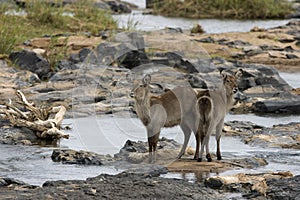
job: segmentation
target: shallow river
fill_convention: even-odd
[[[125,170],[120,166],[90,166],[66,165],[52,162],[51,158],[51,154],[54,147],[22,146],[6,145],[0,144],[0,176],[16,178],[31,184],[39,185],[48,180],[84,179],[90,177],[98,175],[102,173],[115,174]],[[140,121],[126,114],[121,117],[111,115],[101,116],[93,116],[86,118],[68,119],[64,120],[64,125],[70,125],[73,129],[69,131],[70,139],[63,139],[57,148],[67,148],[92,151],[102,154],[116,154],[128,139],[146,141],[146,133]],[[300,174],[300,156],[299,151],[287,149],[252,147],[244,144],[237,138],[222,136],[222,152],[225,159],[228,158],[246,156],[257,156],[266,158],[269,163],[267,166],[246,171],[248,172],[258,172],[282,170],[289,170],[296,174]],[[253,114],[245,115],[227,115],[226,121],[234,120],[249,121],[266,126],[270,126],[281,123],[300,122],[300,116],[257,116]],[[179,127],[163,129],[161,136],[174,139],[181,143],[183,140],[183,135]],[[300,83],[297,79],[299,74],[292,74],[282,73],[282,77],[286,79],[293,87],[300,87]],[[183,174],[175,173],[169,173],[164,177],[173,177],[184,178],[193,181],[197,180],[197,176],[192,173]],[[230,174],[244,171],[231,170],[222,174]],[[212,138],[210,148],[215,150],[215,140]],[[195,142],[192,136],[189,144],[194,148]]]
[[[51,157],[52,150],[56,147],[21,146],[7,145],[0,144],[0,177],[9,177],[19,179],[31,184],[39,185],[48,180],[84,179],[104,173],[115,174],[124,170],[121,166],[90,166],[66,165],[52,162]],[[145,130],[139,120],[128,115],[121,118],[113,116],[92,116],[88,118],[72,119],[63,120],[65,125],[70,125],[73,129],[69,131],[70,139],[68,140],[63,139],[57,148],[67,148],[92,151],[102,154],[116,154],[128,139],[146,141],[146,135]],[[120,15],[114,16],[122,22],[120,26],[124,26],[132,20],[138,22],[137,27],[138,30],[149,30],[160,29],[166,27],[180,27],[184,29],[189,29],[196,23],[200,23],[206,31],[210,33],[236,31],[248,31],[254,26],[264,27],[267,28],[286,24],[287,20],[250,21],[230,20],[194,20],[178,18],[168,18],[159,16],[147,15],[142,15],[140,11],[135,11],[130,15]],[[296,174],[300,174],[300,160],[299,151],[291,150],[287,149],[251,147],[242,143],[239,139],[224,136],[222,140],[223,157],[237,157],[251,155],[267,157],[269,165],[254,170],[255,172],[283,170],[289,170]],[[228,115],[225,120],[244,120],[251,121],[260,125],[269,126],[280,123],[288,123],[294,121],[300,121],[300,116],[258,116],[251,114],[246,115]],[[183,135],[178,127],[168,129],[164,129],[160,135],[182,142]],[[282,77],[286,80],[294,87],[300,87],[299,78],[300,74],[295,74],[281,73]],[[192,181],[196,180],[195,174],[184,174],[169,173],[165,177],[172,177],[185,178]],[[212,138],[211,143],[211,149],[215,148],[215,142]],[[191,136],[190,145],[195,146],[194,140]],[[237,170],[225,172],[226,174],[237,173]],[[140,6],[143,7],[143,1],[138,1]]]
[[[178,28],[182,28],[184,30],[188,30],[192,28],[196,24],[200,24],[207,33],[237,32],[246,32],[255,26],[263,28],[270,28],[284,25],[290,20],[231,20],[227,19],[223,20],[215,19],[197,19],[175,18],[165,17],[161,16],[157,16],[149,14],[143,14],[144,11],[140,10],[135,10],[130,14],[115,15],[114,17],[119,23],[119,28],[126,28],[144,31],[150,31],[154,30],[163,29],[166,27]],[[145,8],[145,1],[141,0],[137,1],[131,0],[126,0],[126,1],[137,5],[141,8]]]

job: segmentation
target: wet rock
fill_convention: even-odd
[[[53,150],[51,157],[51,159],[55,162],[61,162],[64,164],[71,164],[90,165],[102,165],[106,163],[114,161],[114,160],[111,156],[107,155],[100,155],[95,153],[84,151],[66,150],[62,150],[56,149],[58,150]]]
[[[298,174],[297,176],[281,179],[276,179],[278,178],[273,179],[269,179],[265,182],[268,186],[266,193],[266,196],[271,199],[298,199],[300,196],[300,189],[299,185],[300,181],[300,177]]]
[[[25,128],[12,127],[8,125],[10,123],[2,120],[1,122],[0,129],[0,143],[5,144],[17,145],[16,144],[30,145],[38,143],[38,140],[35,134],[32,130]]]
[[[7,187],[22,186],[25,188],[25,187],[28,188],[36,188],[35,186],[31,186],[22,181],[16,179],[10,178],[4,178],[0,177],[0,188],[3,187]]]
[[[148,163],[148,142],[144,142],[140,141],[136,142],[129,140],[127,140],[123,148],[118,153],[114,155],[115,158],[119,158],[125,161],[127,161],[131,163]],[[162,162],[169,162],[170,160],[174,160],[179,152],[181,145],[174,140],[170,139],[167,139],[163,137],[163,138],[159,139],[157,150],[157,164],[159,164]]]
[[[160,165],[148,164],[144,164],[141,166],[134,166],[130,168],[130,169],[125,172],[127,173],[134,174],[138,174],[146,176],[154,177],[158,177],[163,174],[167,174],[168,173],[168,169],[165,167]]]
[[[299,114],[300,112],[300,99],[299,97],[295,97],[292,99],[280,99],[272,100],[258,101],[254,103],[254,110],[259,113],[278,113],[295,114]]]
[[[22,69],[30,71],[38,75],[40,79],[44,80],[48,78],[49,78],[49,74],[51,71],[50,65],[49,64],[44,58],[37,54],[33,52],[25,50],[23,50],[19,52],[14,52],[9,55],[10,60],[17,65]]]
[[[287,148],[300,149],[300,145],[299,144],[300,138],[298,137],[300,124],[296,122],[294,122],[287,124],[283,124],[275,125],[271,127],[266,127],[260,126],[250,122],[230,121],[232,122],[226,122],[223,131],[225,131],[227,135],[237,136],[241,137],[244,143],[255,146],[270,147],[278,147]]]
[[[265,197],[268,193],[269,187],[268,183],[272,183],[270,182],[276,180],[279,182],[283,179],[290,180],[293,175],[289,172],[270,172],[272,173],[256,174],[246,174],[242,173],[234,175],[224,176],[214,176],[209,178],[205,180],[205,185],[211,188],[218,189],[229,192],[235,192],[242,193],[244,197],[260,197],[258,196]]]
[[[148,174],[137,174],[124,172],[116,175],[110,175],[104,174],[85,180],[53,181],[48,181],[44,183],[42,187],[24,188],[18,190],[7,187],[1,187],[0,194],[0,198],[4,197],[7,198],[13,198],[28,199],[29,196],[32,199],[37,199],[42,196],[51,199],[75,199],[79,197],[86,199],[145,199],[183,199],[188,200],[197,199],[201,200],[212,199],[220,200],[225,198],[225,196],[216,191],[205,187],[203,183],[191,183],[184,180],[149,176]]]

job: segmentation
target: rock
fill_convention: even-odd
[[[75,199],[79,197],[86,199],[132,199],[181,199],[190,200],[197,199],[202,200],[211,199],[222,200],[227,196],[209,188],[205,187],[203,183],[192,183],[184,180],[158,177],[154,177],[148,174],[139,174],[124,172],[116,175],[102,174],[96,177],[88,178],[84,180],[48,181],[43,184],[42,187],[23,188],[13,187],[1,187],[0,198],[14,199],[12,198],[27,199],[29,197],[32,199],[37,199],[41,197],[45,197],[49,199]]]
[[[40,79],[44,80],[48,78],[51,71],[50,65],[49,64],[44,58],[37,54],[33,52],[25,50],[23,50],[19,52],[14,52],[9,55],[10,60],[17,65],[22,69],[30,71],[38,75]]]
[[[204,43],[215,43],[216,42],[213,38],[209,36],[209,37],[204,38],[200,39],[197,39],[196,41]]]
[[[300,181],[300,177],[298,174],[297,176],[280,179],[277,178],[273,179],[267,179],[266,183],[268,186],[266,193],[266,196],[271,199],[288,199],[286,198],[293,199],[297,199],[299,198],[300,190],[299,185]]]
[[[295,59],[299,58],[297,55],[293,54],[286,54],[287,59]]]
[[[197,33],[201,34],[205,32],[204,30],[200,24],[197,24],[193,26],[191,30],[192,35],[193,34]]]
[[[254,197],[259,196],[263,197],[267,195],[269,189],[269,185],[266,183],[270,183],[274,180],[277,180],[277,182],[282,179],[289,179],[294,176],[289,172],[269,172],[271,173],[257,174],[248,174],[240,173],[235,175],[223,176],[214,176],[206,179],[205,181],[205,185],[214,189],[221,189],[222,191],[243,193],[243,196],[248,197],[249,197],[253,195],[256,196]]]
[[[71,164],[90,165],[102,165],[115,160],[110,156],[108,155],[101,155],[94,153],[85,151],[65,150],[61,150],[57,149],[52,151],[51,159],[55,162],[61,162],[64,164]]]
[[[119,43],[102,43],[96,47],[96,60],[92,61],[91,59],[90,63],[109,65],[112,65],[115,61],[119,66],[131,69],[137,66],[147,63],[149,63],[149,60],[144,50],[144,45],[143,41],[141,41],[139,37],[133,37],[137,35],[134,34],[129,34],[128,37],[123,38],[128,39],[123,42]],[[117,42],[121,39],[123,35],[121,36],[116,37]]]
[[[255,111],[261,113],[277,113],[296,114],[300,114],[300,98],[296,98],[296,97],[292,99],[279,99],[271,100],[259,101],[255,102],[254,107]]]
[[[291,43],[295,41],[295,39],[293,38],[279,38],[278,41],[282,43]]]
[[[163,174],[167,174],[168,173],[168,169],[165,167],[160,165],[148,164],[144,164],[141,166],[133,167],[128,170],[126,170],[126,173],[135,174],[139,174],[144,176],[157,177],[158,177]]]
[[[131,11],[131,7],[133,7],[133,5],[122,1],[115,0],[111,0],[109,1],[105,1],[103,2],[107,3],[111,10],[116,13],[130,13]],[[97,3],[96,4],[97,6]]]
[[[296,122],[285,124],[274,125],[273,127],[265,127],[254,124],[250,122],[245,122],[233,121],[231,122],[226,122],[223,130],[226,132],[226,135],[237,136],[241,137],[244,142],[245,143],[250,145],[266,147],[280,147],[285,148],[300,149],[300,145],[299,144],[300,138],[298,137],[300,124]],[[267,157],[279,156],[277,155],[273,155],[271,153]]]
[[[249,31],[252,32],[264,32],[267,30],[265,28],[261,28],[261,27],[256,26],[254,27]]]
[[[188,73],[193,73],[198,72],[197,67],[187,59],[183,57],[183,56],[178,53],[172,52],[168,52],[167,51],[166,56],[168,59],[170,65],[169,66],[182,70]]]
[[[224,45],[231,47],[237,48],[239,47],[248,46],[252,45],[248,42],[247,42],[240,40],[235,40],[233,41],[228,41],[230,42],[224,41],[218,41],[219,44]]]
[[[129,140],[127,140],[124,146],[119,152],[120,153],[115,154],[114,157],[132,163],[148,163],[148,142],[144,142],[140,141],[136,142]],[[160,164],[168,162],[172,162],[176,157],[179,152],[181,145],[174,140],[171,139],[161,138],[158,143],[157,152],[157,160],[156,164]]]
[[[8,125],[10,123],[2,120],[1,119],[0,133],[1,131],[0,138],[0,143],[4,144],[17,145],[15,144],[29,145],[36,144],[39,142],[37,136],[36,136],[34,131],[31,130],[26,128],[22,128],[12,127]]]

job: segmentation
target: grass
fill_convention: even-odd
[[[53,35],[65,33],[79,34],[83,32],[88,32],[96,36],[101,30],[112,30],[117,29],[117,23],[113,19],[110,13],[103,10],[100,10],[93,5],[91,1],[77,1],[77,3],[64,7],[58,6],[62,1],[57,1],[55,6],[46,3],[46,1],[30,0],[32,1],[27,1],[25,11],[26,9],[27,16],[13,16],[5,14],[9,7],[4,4],[0,5],[0,54],[8,54],[15,49],[26,40],[47,35]],[[74,16],[65,15],[65,13],[72,13]]]
[[[292,9],[291,4],[284,0],[208,0],[185,0],[184,2],[179,0],[166,0],[154,5],[154,13],[167,16],[178,17],[201,18],[224,18],[247,19],[274,19],[283,18],[287,15],[291,13]]]

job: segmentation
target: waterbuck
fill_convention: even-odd
[[[212,161],[209,151],[209,140],[210,136],[214,130],[216,131],[217,151],[217,159],[220,160],[222,159],[220,149],[220,140],[225,116],[232,107],[235,101],[234,98],[234,94],[238,92],[237,82],[236,78],[238,73],[235,73],[235,76],[230,75],[223,71],[221,71],[223,82],[222,87],[218,88],[214,90],[210,90],[205,94],[201,92],[197,94],[198,101],[199,117],[199,126],[198,131],[196,135],[196,149],[195,158],[200,162],[202,161],[202,157],[204,150],[204,145],[206,148],[206,157],[209,162]],[[200,141],[201,143],[201,149],[199,155],[199,151]]]
[[[147,130],[149,149],[149,162],[156,162],[156,150],[161,128],[164,127],[173,127],[179,124],[184,134],[184,143],[178,156],[179,159],[184,153],[186,148],[192,131],[196,134],[198,126],[199,113],[197,107],[197,101],[196,94],[191,87],[177,87],[171,90],[167,91],[160,95],[155,96],[150,93],[150,88],[151,76],[148,74],[144,76],[141,84],[135,82],[135,85],[131,92],[131,96],[135,98],[135,106],[137,114],[139,118],[145,126]]]

